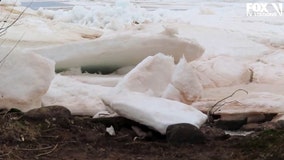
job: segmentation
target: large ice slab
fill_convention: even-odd
[[[96,85],[86,84],[71,78],[59,75],[56,75],[47,93],[43,96],[42,101],[43,106],[59,105],[65,107],[70,110],[72,114],[77,115],[88,115],[93,116],[102,111],[107,111],[108,109],[104,104],[99,95],[105,94],[109,92],[110,88]]]
[[[171,79],[175,66],[173,57],[167,56],[161,53],[158,54],[153,56],[150,56],[146,58],[127,74],[124,77],[117,85],[116,88],[118,90],[125,90],[139,92],[146,93],[150,95],[160,97],[163,93],[167,86],[171,81]]]
[[[164,53],[164,54],[173,56],[177,63],[183,55],[187,61],[191,61],[201,56],[204,51],[202,47],[192,40],[188,40],[176,37],[174,32],[172,32],[166,29],[166,31],[158,34],[149,34],[137,31],[131,32],[127,32],[111,35],[105,35],[95,40],[84,42],[73,43],[52,47],[41,48],[34,50],[34,52],[56,61],[56,69],[65,69],[73,67],[85,67],[91,70],[98,70],[104,72],[111,72],[119,68],[126,66],[132,66],[137,64],[148,56],[154,55],[160,52]]]
[[[13,50],[9,56],[0,64],[0,101],[0,108],[17,108],[23,111],[26,111],[30,109],[40,107],[41,105],[41,98],[46,92],[54,76],[54,62],[36,54],[24,53],[18,50]],[[1,48],[0,56],[1,61],[11,50],[10,48]]]
[[[140,123],[150,127],[156,130],[162,134],[165,134],[168,126],[173,124],[184,123],[188,123],[193,125],[199,128],[206,120],[207,116],[198,110],[189,105],[175,101],[170,100],[162,98],[148,96],[144,94],[135,92],[121,92],[116,94],[110,94],[103,96],[103,101],[111,107],[115,111],[120,115],[132,120]]]

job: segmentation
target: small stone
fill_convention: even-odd
[[[204,135],[206,135],[207,138],[213,140],[224,140],[230,138],[230,135],[226,134],[225,131],[219,128],[212,127],[204,125],[204,126],[201,127],[200,130]]]
[[[166,136],[169,143],[174,144],[197,144],[204,143],[206,138],[205,137],[203,133],[196,127],[190,124],[184,123],[180,123],[182,124],[176,124],[168,126],[166,133]]]
[[[66,119],[71,117],[71,113],[67,108],[60,106],[47,106],[49,107],[44,107],[33,109],[25,113],[24,116],[26,118],[34,120],[39,120],[50,119],[52,120],[54,118]]]

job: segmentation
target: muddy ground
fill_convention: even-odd
[[[250,160],[254,159],[261,160],[276,160],[284,159],[284,130],[279,129],[259,131],[245,137],[241,136],[230,136],[226,135],[221,131],[213,127],[203,126],[201,130],[203,131],[206,137],[205,143],[197,144],[171,144],[167,142],[167,138],[156,133],[151,137],[144,139],[135,138],[136,134],[131,127],[133,125],[131,121],[120,118],[113,119],[95,120],[87,116],[71,116],[67,111],[57,111],[47,114],[43,112],[23,113],[17,110],[1,110],[0,117],[0,159],[18,160],[25,159],[44,159],[48,160],[52,159],[65,160],[91,160],[98,159],[121,160],[130,160],[134,159],[141,160],[148,160],[155,159],[166,160],[180,159],[191,160],[228,160]],[[116,131],[116,136],[110,136],[106,131],[106,126],[113,125]]]

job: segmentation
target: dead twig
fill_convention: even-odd
[[[32,2],[26,7],[25,8],[16,18],[16,19],[11,22],[11,23],[6,26],[4,25],[6,24],[14,9],[12,10],[6,19],[7,20],[3,20],[3,23],[1,28],[0,29],[0,37],[5,34],[5,32],[17,22],[23,15],[28,8],[29,7],[31,6],[33,2]]]
[[[42,156],[44,156],[50,154],[55,151],[58,146],[58,142],[50,151],[39,154],[37,154],[35,158],[37,159]]]
[[[225,103],[217,108],[217,109],[214,110],[216,111],[213,111],[216,106],[220,103],[229,98],[234,96],[237,92],[242,91],[246,93],[247,95],[248,93],[249,92],[243,89],[238,89],[236,90],[230,95],[218,101],[212,106],[211,107],[208,111],[207,113],[208,119],[208,121],[209,123],[213,123],[214,119],[213,118],[214,113],[222,107],[222,106],[227,103]]]
[[[53,146],[46,146],[48,147],[36,148],[17,148],[17,150],[22,151],[36,151],[45,150],[53,148]]]

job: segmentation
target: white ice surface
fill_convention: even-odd
[[[192,65],[197,74],[198,78],[200,82],[205,88],[218,87],[230,86],[234,85],[243,84],[249,83],[251,78],[251,73],[249,70],[249,68],[245,62],[229,56],[218,56],[207,59],[197,60],[193,62],[192,61]]]
[[[253,82],[260,83],[271,84],[269,83],[278,84],[284,84],[284,51],[282,50],[278,50],[271,54],[266,55],[260,58],[257,62],[250,64],[250,69],[252,70],[253,74]]]
[[[54,76],[54,62],[38,55],[28,53],[24,53],[18,50],[13,50],[6,60],[0,62],[0,68],[0,104],[0,108],[17,108],[23,111],[26,111],[30,109],[41,107],[41,98],[46,92]],[[3,60],[6,55],[13,49],[9,48],[2,48],[1,46],[0,59]]]

